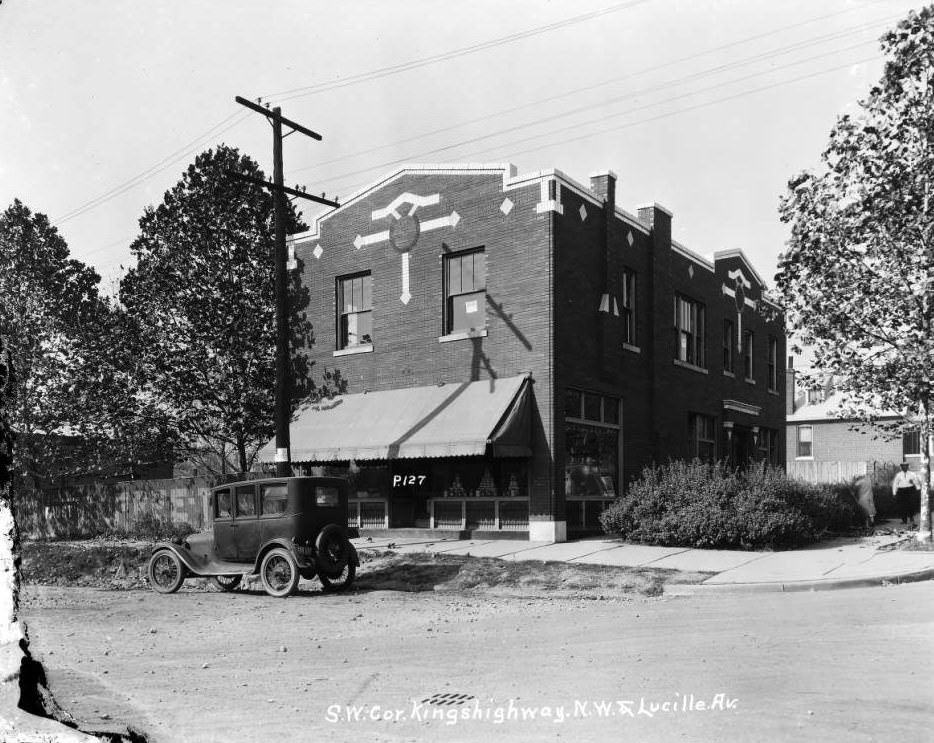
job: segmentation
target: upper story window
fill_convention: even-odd
[[[722,347],[723,355],[723,370],[731,374],[734,373],[734,354],[733,347],[734,325],[731,320],[724,320],[723,329]]]
[[[675,295],[675,325],[677,336],[677,360],[701,367],[705,366],[704,347],[704,305],[681,295]]]
[[[903,456],[907,457],[912,456],[921,456],[921,441],[920,430],[914,431],[903,433]]]
[[[622,303],[621,309],[623,324],[623,342],[633,346],[638,346],[637,337],[636,318],[637,274],[632,270],[627,268],[623,270]]]
[[[445,298],[445,333],[463,332],[485,328],[486,280],[485,254],[482,249],[444,256]]]
[[[797,428],[797,457],[813,457],[813,427],[809,425],[799,425]]]
[[[777,391],[778,387],[778,339],[770,335],[768,350],[768,389],[771,391]]]
[[[753,331],[747,329],[743,334],[743,347],[744,373],[747,380],[754,380],[753,370],[754,372],[753,359],[753,341],[754,343]]]
[[[363,345],[372,344],[372,278],[370,272],[338,278],[338,301],[339,315],[338,344],[339,350]]]

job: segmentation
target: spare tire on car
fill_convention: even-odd
[[[351,559],[352,546],[343,529],[338,524],[328,524],[320,532],[316,540],[316,555],[318,572],[326,576],[334,578],[339,578]]]

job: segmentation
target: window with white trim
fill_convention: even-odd
[[[797,445],[796,456],[799,458],[813,457],[813,427],[809,425],[799,425],[797,428]]]
[[[675,328],[677,336],[676,358],[680,361],[700,367],[705,365],[704,351],[704,305],[696,301],[679,294],[675,296]]]
[[[903,443],[903,457],[917,456],[921,456],[921,439],[920,430],[904,432],[902,437]]]
[[[485,252],[481,249],[444,256],[445,304],[445,334],[485,329],[486,291],[486,273]]]
[[[339,277],[337,281],[339,314],[338,323],[338,348],[341,350],[358,346],[372,344],[372,278],[370,272],[343,277]]]

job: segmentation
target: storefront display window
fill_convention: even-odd
[[[565,489],[566,497],[616,497],[619,469],[619,398],[571,389],[567,389],[565,411]]]
[[[619,430],[614,428],[590,426],[582,423],[566,422],[565,488],[567,497],[597,496],[612,497],[616,495],[616,482],[618,471],[618,452]]]

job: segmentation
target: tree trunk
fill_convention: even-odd
[[[925,428],[922,433],[921,490],[921,504],[919,518],[918,541],[927,542],[932,541],[932,526],[930,500],[931,466],[932,450],[934,439],[931,435],[929,421],[925,419]]]
[[[246,473],[247,469],[247,465],[246,444],[245,439],[242,435],[238,435],[237,440],[237,450],[239,458],[239,468],[241,473]]]

